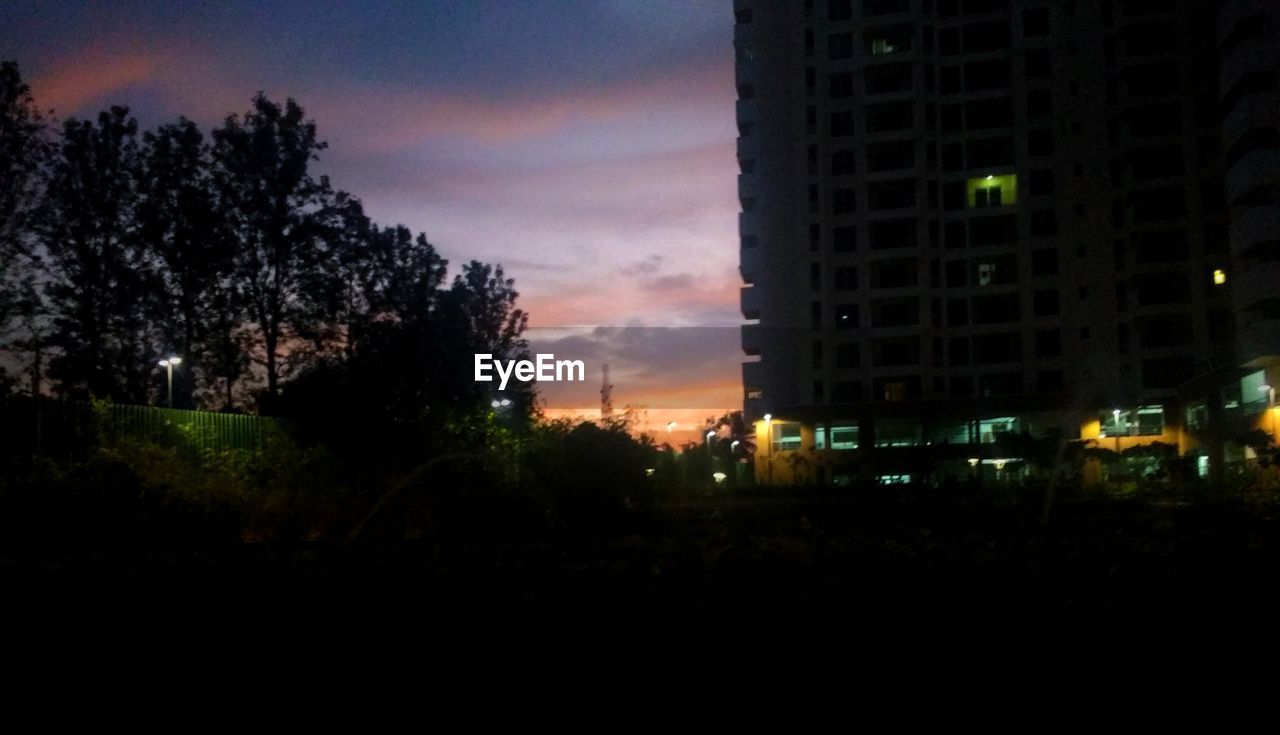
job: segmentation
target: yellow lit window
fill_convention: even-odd
[[[1222,269],[1215,269],[1213,272],[1213,280],[1214,284],[1219,285],[1225,284],[1226,280],[1226,272]]]
[[[988,175],[984,177],[969,179],[966,183],[966,199],[969,207],[992,207],[1010,205],[1016,203],[1017,197],[1017,176],[1012,173],[1002,175]]]

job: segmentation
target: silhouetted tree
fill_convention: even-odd
[[[208,372],[206,343],[216,343],[225,337],[212,331],[219,326],[212,310],[215,289],[229,274],[232,254],[224,220],[213,190],[208,147],[194,122],[185,119],[144,134],[137,214],[139,241],[157,274],[156,289],[149,300],[153,322],[159,326],[161,349],[184,357],[184,368],[175,377],[175,395],[179,405],[189,406],[195,371]],[[237,329],[234,323],[223,328]]]
[[[49,368],[65,392],[110,396],[120,401],[144,402],[158,352],[146,319],[144,295],[156,286],[137,245],[136,210],[138,181],[137,125],[126,107],[114,107],[99,114],[97,123],[72,119],[66,121],[52,161],[48,192],[39,211],[34,228],[45,255],[47,285],[44,293],[53,317],[52,343],[58,348]]]
[[[44,169],[49,152],[44,119],[36,107],[28,86],[22,79],[16,62],[0,62],[0,183],[0,253],[0,268],[18,254],[30,251],[26,236],[30,217],[38,204],[44,188]]]
[[[516,305],[517,293],[512,279],[506,278],[501,265],[492,266],[474,260],[464,265],[441,301],[443,327],[454,332],[451,344],[457,345],[458,354],[490,354],[501,360],[529,359],[528,342],[522,335],[527,327],[528,315]],[[521,414],[527,413],[532,406],[534,393],[531,384],[512,380],[501,397],[511,400]],[[448,363],[456,374],[450,377],[460,386],[460,394],[473,393],[483,385],[474,381],[472,362],[453,359]],[[457,329],[463,329],[465,334],[457,335]],[[455,395],[454,399],[461,399],[463,395]]]
[[[29,330],[42,327],[43,303],[34,287],[31,218],[43,194],[49,153],[45,122],[35,105],[28,86],[23,82],[16,62],[0,62],[0,208],[0,352],[23,353],[39,375],[41,355],[30,351],[41,346]],[[8,372],[0,369],[0,393],[10,392],[11,388]]]
[[[213,131],[214,177],[225,215],[229,218],[234,265],[231,285],[252,324],[253,336],[266,377],[264,403],[268,406],[278,397],[281,377],[296,368],[300,356],[307,354],[305,341],[316,340],[330,294],[318,286],[329,271],[332,250],[326,218],[333,212],[333,193],[326,177],[315,178],[309,167],[327,145],[317,139],[315,123],[304,118],[304,110],[291,98],[281,107],[260,93],[253,99],[252,108],[240,116],[230,115],[221,127]]]

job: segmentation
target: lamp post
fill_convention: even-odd
[[[1268,411],[1271,415],[1271,432],[1272,440],[1274,443],[1276,439],[1275,396],[1275,391],[1274,387],[1268,384],[1259,385],[1259,391],[1266,393],[1268,398]]]
[[[176,356],[171,356],[159,361],[159,365],[166,368],[167,378],[167,388],[168,408],[173,409],[173,368],[182,362],[181,358]]]
[[[1119,433],[1120,426],[1119,422],[1121,413],[1121,409],[1113,409],[1113,425],[1116,430],[1115,436],[1116,444],[1116,453],[1119,454],[1120,450],[1120,431]]]
[[[671,442],[671,432],[677,425],[677,421],[670,421],[666,423],[666,428],[668,436],[668,446]]]
[[[772,482],[772,438],[771,425],[772,417],[770,413],[765,413],[763,417],[765,424],[765,456],[767,467],[767,481],[771,486]]]

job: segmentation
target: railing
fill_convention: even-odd
[[[8,458],[38,456],[63,458],[84,454],[100,439],[128,439],[144,441],[175,450],[196,461],[209,454],[235,449],[254,450],[262,448],[273,419],[255,416],[110,403],[92,404],[88,402],[26,397],[0,398],[0,454]]]

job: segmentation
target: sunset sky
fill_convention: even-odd
[[[207,130],[231,112],[244,112],[255,91],[299,100],[330,145],[320,165],[338,187],[359,195],[371,217],[383,224],[401,222],[426,234],[450,261],[500,262],[515,280],[533,327],[590,326],[721,327],[715,330],[630,330],[629,356],[614,366],[615,405],[646,404],[663,417],[692,422],[714,410],[741,407],[737,323],[736,176],[731,2],[698,0],[381,3],[85,3],[8,0],[0,5],[0,58],[18,60],[39,104],[59,118],[92,115],[109,104],[128,105],[146,128],[186,114]]]

